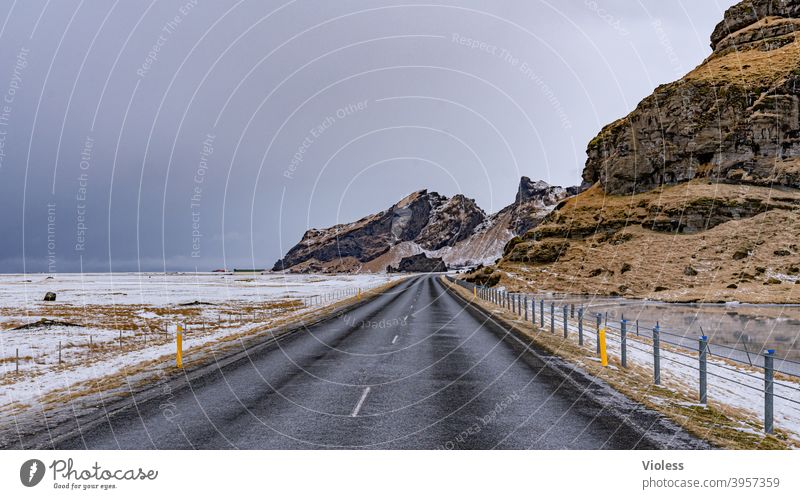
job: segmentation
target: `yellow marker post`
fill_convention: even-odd
[[[182,345],[183,327],[180,325],[177,326],[176,345],[176,368],[182,368]]]
[[[605,327],[599,331],[600,358],[601,360],[601,365],[604,367],[608,366],[608,361],[606,343],[606,332]]]
[[[362,289],[358,288],[358,300],[361,300],[361,290]]]
[[[473,287],[473,297],[477,297],[477,290],[476,292],[477,288],[475,287]]]

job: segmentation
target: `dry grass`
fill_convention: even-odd
[[[722,55],[713,54],[705,61],[686,76],[685,80],[698,80],[720,85],[734,83],[749,87],[770,85],[777,80],[787,77],[797,68],[800,61],[800,42],[797,40],[784,46],[766,51],[758,48],[741,45],[736,49]],[[768,18],[741,30],[736,34],[742,34],[751,31],[764,29],[768,25],[776,23],[776,19]],[[800,27],[800,21],[794,20],[781,19],[777,22],[794,24],[796,29]]]
[[[590,360],[595,354],[586,347],[581,347],[572,339],[565,339],[560,335],[546,334],[537,327],[506,310],[489,302],[474,298],[470,292],[443,279],[444,283],[464,298],[477,304],[493,316],[512,326],[531,340],[539,347],[572,363],[591,375],[603,380],[619,392],[653,410],[660,412],[696,436],[706,440],[719,447],[731,449],[785,449],[800,446],[800,442],[793,440],[785,433],[777,429],[774,435],[757,434],[761,429],[759,417],[714,401],[706,406],[696,404],[697,394],[670,377],[667,372],[662,374],[662,387],[652,385],[652,374],[651,369],[633,365],[624,370],[616,358],[609,358],[610,368],[603,368],[599,363]],[[740,431],[743,426],[753,431]]]
[[[800,192],[776,190],[763,187],[707,183],[695,181],[633,196],[608,196],[595,187],[569,200],[564,206],[528,235],[539,240],[568,241],[569,246],[554,263],[526,263],[503,260],[499,266],[503,276],[501,283],[515,290],[546,290],[571,293],[644,298],[675,302],[700,302],[797,303],[800,298],[800,285],[793,284],[800,276],[800,246],[794,243],[800,236],[800,217],[794,210],[800,200]],[[649,228],[654,220],[683,220],[692,216],[701,221],[717,209],[740,208],[745,211],[762,212],[754,216],[726,222],[704,231],[689,234],[653,231]]]
[[[48,393],[41,397],[35,411],[31,412],[31,407],[23,404],[7,404],[2,406],[2,413],[7,416],[27,417],[32,421],[40,420],[42,413],[47,415],[47,425],[54,426],[62,416],[68,419],[72,416],[63,412],[74,404],[89,407],[97,405],[99,396],[104,405],[128,397],[132,393],[148,388],[156,382],[185,376],[187,370],[213,364],[219,358],[242,351],[243,346],[252,342],[278,328],[311,323],[329,315],[334,310],[360,301],[358,297],[351,297],[321,308],[311,309],[298,314],[302,307],[302,302],[298,300],[251,304],[234,309],[245,317],[251,316],[253,310],[278,312],[265,321],[261,318],[252,328],[225,335],[200,345],[194,345],[190,335],[184,342],[183,369],[175,368],[173,354],[164,355],[131,365],[121,365],[119,372],[72,384],[68,387]],[[144,344],[133,336],[124,337],[122,349],[116,344],[97,344],[74,363],[64,363],[60,365],[48,365],[47,370],[37,373],[42,374],[73,369],[77,366],[84,368],[102,360],[106,360],[120,353],[144,348]],[[361,301],[387,291],[403,281],[397,280],[362,293]],[[2,383],[13,383],[32,373],[7,373],[2,379]],[[173,343],[175,338],[152,334],[152,340],[159,344]],[[214,329],[225,328],[226,324],[216,324]]]

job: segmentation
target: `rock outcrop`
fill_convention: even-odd
[[[347,262],[345,270],[337,267],[337,271],[358,270],[359,264],[371,262],[389,251],[400,242],[412,242],[426,250],[438,250],[445,246],[452,245],[470,236],[475,228],[487,218],[485,214],[472,200],[459,195],[449,199],[436,193],[422,190],[408,196],[383,212],[366,217],[354,223],[337,225],[327,229],[307,231],[299,243],[274,265],[273,271],[289,269],[309,271],[330,271],[330,262]],[[304,264],[302,269],[295,268]]]
[[[413,193],[383,212],[366,217],[356,222],[338,225],[325,229],[307,231],[299,243],[289,250],[285,256],[274,265],[273,271],[289,270],[295,272],[339,272],[382,271],[388,267],[396,267],[403,258],[424,253],[433,258],[440,258],[447,266],[456,268],[493,263],[501,256],[504,245],[516,235],[523,234],[540,223],[558,203],[578,192],[576,188],[565,188],[532,181],[527,177],[522,177],[515,201],[497,213],[488,215],[471,199],[459,194],[450,198],[425,190]]]
[[[434,272],[445,272],[449,269],[441,258],[430,258],[424,252],[416,255],[405,257],[401,259],[397,268],[387,266],[387,272],[427,273]]]
[[[677,82],[660,86],[629,115],[607,126],[590,143],[587,150],[588,157],[583,176],[585,183],[599,183],[608,194],[637,193],[698,178],[724,182],[800,187],[800,45],[796,33],[800,25],[800,0],[755,0],[742,2],[730,8],[711,36],[712,53],[703,63]]]
[[[589,144],[583,178],[587,189],[557,204],[547,216],[524,234],[511,239],[504,248],[504,256],[496,266],[479,270],[466,277],[476,282],[491,281],[510,288],[607,295],[672,301],[796,303],[800,280],[800,249],[794,242],[800,235],[800,56],[800,43],[795,34],[800,26],[800,0],[775,1],[755,0],[741,2],[728,10],[711,37],[712,54],[684,78],[659,87],[627,116],[605,127]]]
[[[569,187],[551,186],[543,181],[532,182],[528,177],[522,176],[514,203],[500,212],[509,211],[511,216],[510,227],[515,234],[520,235],[524,234],[541,222],[548,213],[563,200],[578,193],[579,187]]]

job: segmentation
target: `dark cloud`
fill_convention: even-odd
[[[138,2],[99,0],[48,1],[0,2],[0,75],[2,152],[0,165],[0,271],[145,270],[269,266],[309,228],[349,221],[383,208],[415,189],[428,188],[450,195],[463,192],[491,212],[511,202],[520,175],[564,185],[578,183],[586,144],[604,124],[625,114],[657,85],[677,78],[709,54],[708,35],[730,2],[591,1],[553,2],[521,0],[512,2],[448,1],[436,6],[407,6],[391,0],[264,2],[221,0]]]

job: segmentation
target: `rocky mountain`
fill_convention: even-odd
[[[295,272],[335,272],[384,271],[388,266],[397,267],[402,259],[422,253],[432,258],[441,258],[448,267],[455,268],[495,262],[501,255],[504,246],[509,239],[534,227],[561,201],[577,192],[577,188],[550,186],[544,182],[532,182],[528,177],[522,177],[515,201],[498,213],[488,215],[471,199],[459,194],[450,198],[425,190],[414,192],[386,210],[351,223],[338,225],[325,229],[311,229],[306,232],[299,243],[289,250],[285,256],[274,265],[273,271],[289,270]]]
[[[476,281],[496,283],[510,287],[648,298],[672,301],[739,301],[789,303],[800,300],[800,250],[796,241],[800,233],[800,43],[795,32],[800,25],[800,0],[746,0],[728,9],[711,36],[712,53],[696,68],[676,82],[660,86],[625,117],[605,126],[589,144],[583,178],[586,190],[558,205],[542,222],[507,244],[500,264],[472,276]]]
[[[711,36],[712,54],[700,65],[680,80],[659,87],[627,116],[605,127],[588,146],[588,159],[582,178],[589,184],[599,182],[608,194],[636,193],[697,178],[768,186],[773,185],[800,187],[800,110],[798,106],[800,91],[800,48],[796,33],[800,24],[800,0],[747,0],[729,8]]]
[[[440,258],[429,258],[423,253],[401,258],[397,268],[390,266],[387,267],[387,272],[403,272],[418,273],[445,272],[448,270],[444,261]]]

